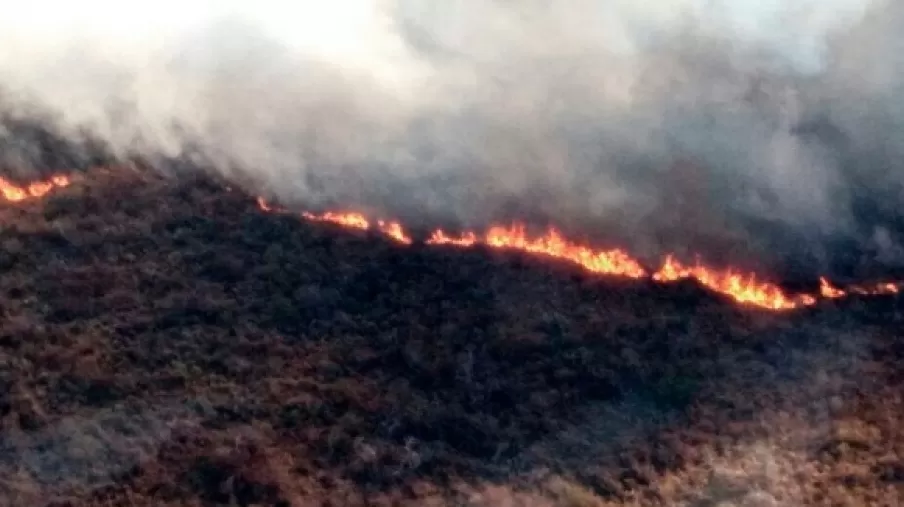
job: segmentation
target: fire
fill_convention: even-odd
[[[388,222],[380,220],[378,223],[379,230],[392,239],[403,244],[410,244],[414,241],[409,237],[399,222],[393,221]]]
[[[830,299],[835,299],[844,297],[848,294],[846,292],[831,285],[828,280],[824,277],[820,277],[820,293],[822,297]]]
[[[494,248],[518,250],[535,254],[571,261],[594,273],[623,276],[633,278],[641,278],[646,276],[646,270],[625,252],[618,249],[597,251],[587,246],[576,244],[565,239],[558,230],[551,228],[542,237],[528,238],[524,225],[514,224],[508,227],[491,227],[481,239],[474,232],[467,232],[456,238],[451,237],[441,230],[436,230],[427,241],[428,244],[444,244],[465,247],[479,243]]]
[[[326,222],[335,224],[349,228],[364,230],[370,229],[370,222],[365,216],[359,213],[351,212],[326,212],[320,215],[304,212],[301,216],[308,220],[318,222]]]
[[[813,304],[817,301],[815,297],[808,295],[789,296],[778,286],[770,283],[757,280],[754,274],[747,274],[737,273],[731,270],[720,271],[698,264],[691,266],[682,264],[672,256],[666,256],[662,266],[653,276],[654,281],[669,282],[691,278],[695,279],[702,285],[714,291],[731,297],[739,302],[776,310],[796,308]]]
[[[883,282],[870,286],[856,285],[849,288],[850,291],[860,295],[881,295],[896,294],[900,293],[900,286],[894,283]]]
[[[871,285],[851,285],[847,290],[843,290],[832,285],[825,277],[820,277],[820,293],[822,297],[830,299],[837,299],[847,296],[851,293],[870,296],[896,294],[900,293],[901,288],[898,283],[882,282]]]
[[[34,182],[24,186],[20,186],[0,177],[0,193],[4,199],[10,202],[20,202],[29,199],[42,197],[55,188],[69,186],[70,180],[67,176],[56,175],[45,181]]]
[[[442,245],[465,248],[481,245],[489,248],[515,250],[568,261],[594,273],[640,279],[648,277],[657,282],[668,283],[690,278],[709,289],[743,304],[774,310],[787,310],[814,305],[821,299],[837,299],[852,293],[864,295],[898,294],[901,288],[900,284],[885,282],[869,286],[853,286],[843,290],[834,286],[822,276],[818,294],[789,294],[776,284],[760,280],[753,274],[740,273],[732,269],[719,270],[698,263],[691,265],[685,264],[671,255],[667,255],[657,271],[650,272],[622,249],[602,250],[568,240],[556,228],[549,228],[544,235],[530,236],[522,223],[507,226],[493,226],[482,234],[472,231],[466,231],[458,235],[452,235],[441,229],[435,229],[425,241],[426,245]],[[363,214],[355,212],[327,212],[319,214],[301,213],[302,218],[312,221],[333,223],[343,227],[364,230],[375,230],[397,243],[408,245],[414,242],[400,223],[395,221],[377,220],[375,229]],[[260,209],[267,211],[275,211],[264,199],[258,198]]]
[[[468,232],[456,238],[449,236],[441,229],[435,230],[426,242],[427,244],[440,245],[450,245],[462,247],[469,247],[478,243],[477,235],[472,232]]]
[[[693,279],[708,289],[727,296],[740,303],[772,310],[785,310],[814,305],[821,299],[838,299],[852,294],[865,295],[899,294],[904,284],[885,282],[868,285],[853,285],[843,289],[834,286],[824,277],[820,277],[818,294],[788,294],[776,284],[760,280],[753,274],[740,273],[731,269],[720,270],[697,263],[691,265],[683,263],[672,255],[667,255],[657,270],[650,272],[637,260],[621,249],[598,249],[569,240],[558,230],[551,227],[542,235],[530,235],[525,225],[516,223],[508,226],[492,226],[484,233],[466,231],[458,235],[452,235],[440,229],[435,229],[423,243],[430,245],[443,245],[464,248],[480,245],[495,249],[515,250],[571,262],[593,273],[637,279],[648,278],[660,283],[667,283],[685,279]],[[317,214],[303,211],[301,218],[315,222],[330,223],[346,228],[376,232],[399,244],[409,245],[415,242],[398,221],[383,219],[373,221],[361,213],[350,211],[328,211]],[[71,182],[67,176],[56,175],[46,180],[20,186],[0,178],[0,195],[8,201],[15,202],[41,197],[56,188],[68,186]],[[285,209],[275,207],[259,196],[256,201],[260,209],[267,212],[288,213]]]
[[[876,285],[872,290],[872,294],[898,294],[900,290],[899,286],[894,283],[888,282],[884,282]]]
[[[372,222],[362,214],[355,212],[326,212],[319,214],[307,212],[301,212],[301,218],[314,222],[331,223],[342,227],[367,231],[372,229]],[[396,242],[407,245],[413,243],[412,239],[406,232],[400,222],[385,220],[376,220],[376,230]],[[257,204],[262,211],[286,213],[286,210],[275,208],[262,197],[257,197]]]

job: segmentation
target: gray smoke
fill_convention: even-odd
[[[797,2],[794,7],[747,7],[748,2],[670,0],[649,8],[629,1],[487,1],[348,0],[327,12],[311,4],[294,10],[259,1],[219,12],[191,1],[195,22],[176,25],[180,7],[158,7],[157,25],[143,24],[145,37],[115,38],[95,19],[93,36],[66,37],[66,29],[41,34],[23,29],[0,40],[0,82],[9,125],[42,112],[41,128],[70,148],[66,160],[85,160],[83,140],[99,139],[113,157],[138,156],[162,165],[177,158],[212,167],[293,205],[315,208],[342,205],[401,217],[419,224],[474,226],[520,217],[537,224],[554,223],[599,242],[623,245],[650,261],[667,251],[780,272],[786,276],[826,271],[844,276],[904,269],[904,171],[896,165],[904,153],[904,105],[900,102],[904,9],[892,1]],[[19,128],[0,130],[0,157],[15,170],[47,163],[34,138]]]

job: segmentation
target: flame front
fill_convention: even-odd
[[[24,186],[20,186],[0,177],[0,194],[6,201],[13,202],[20,202],[29,199],[42,197],[55,188],[68,186],[71,183],[68,177],[60,175],[56,175],[45,181],[34,182]]]
[[[701,264],[687,265],[668,254],[657,271],[650,273],[635,259],[622,249],[601,250],[567,240],[556,228],[551,228],[543,235],[531,237],[522,223],[508,226],[492,226],[484,234],[468,231],[453,236],[441,229],[434,230],[424,243],[431,245],[443,245],[464,248],[480,245],[496,249],[514,250],[569,261],[593,273],[639,279],[650,276],[655,282],[668,283],[692,278],[708,289],[731,298],[739,303],[772,310],[788,310],[816,304],[821,299],[835,299],[847,296],[850,292],[865,295],[898,294],[901,284],[884,282],[869,286],[853,286],[845,290],[835,287],[821,276],[819,294],[788,294],[776,284],[760,280],[753,274],[740,273],[732,269],[719,270]],[[317,214],[304,212],[301,216],[309,221],[333,223],[343,227],[364,230],[372,230],[371,222],[362,214],[355,212],[328,212]],[[374,229],[395,242],[408,245],[413,242],[400,223],[395,221],[378,220]],[[274,211],[273,207],[260,197],[257,204],[265,211]]]
[[[574,243],[565,239],[557,229],[550,228],[545,235],[534,238],[528,237],[525,227],[519,224],[514,224],[508,227],[491,227],[482,238],[472,232],[467,232],[458,237],[451,237],[441,230],[436,230],[427,241],[428,244],[444,244],[465,247],[480,243],[493,248],[517,250],[570,261],[594,273],[623,276],[633,278],[641,278],[646,276],[646,270],[625,252],[617,249],[599,251],[586,246]]]
[[[835,299],[844,297],[848,294],[846,292],[831,285],[829,281],[824,277],[820,277],[820,295],[825,298],[830,299]]]
[[[814,304],[817,299],[813,296],[807,295],[789,296],[777,285],[757,280],[754,274],[743,274],[728,270],[721,271],[697,264],[692,266],[684,265],[670,255],[665,258],[663,265],[653,276],[654,281],[669,282],[691,278],[695,279],[702,285],[714,291],[731,297],[739,302],[777,310],[791,309]]]
[[[345,228],[364,230],[372,230],[372,222],[362,214],[357,212],[326,212],[319,214],[307,212],[302,212],[301,217],[309,221],[335,224]],[[376,220],[376,229],[385,236],[399,243],[408,245],[414,242],[398,221]],[[262,197],[257,197],[258,207],[264,211],[286,213],[286,210],[275,208]]]
[[[450,245],[462,247],[469,247],[477,244],[478,240],[477,236],[472,232],[468,232],[458,237],[453,237],[449,236],[441,229],[435,230],[426,242],[427,244],[440,245]]]
[[[257,200],[258,207],[262,210],[266,212],[270,212],[274,210],[273,209],[269,202],[267,201],[262,197],[258,197]]]
[[[385,222],[387,221],[380,220],[378,222],[378,226],[381,232],[397,242],[404,244],[411,244],[413,241],[404,230],[402,226],[399,222],[393,221]]]
[[[365,230],[370,229],[370,222],[364,215],[354,212],[327,212],[317,215],[311,213],[305,212],[301,216],[308,220],[318,222],[324,222],[336,224],[344,227]]]
[[[469,230],[454,236],[440,229],[435,230],[424,242],[429,245],[445,245],[464,248],[480,245],[496,249],[515,250],[569,261],[593,273],[618,276],[636,279],[651,277],[655,282],[667,283],[685,279],[693,279],[708,289],[727,296],[740,303],[775,310],[785,310],[813,305],[820,299],[839,299],[851,294],[866,295],[880,295],[899,294],[904,283],[881,282],[870,285],[852,285],[844,289],[833,286],[825,277],[820,277],[819,293],[789,295],[775,284],[758,280],[754,274],[743,274],[731,269],[719,270],[699,264],[686,265],[671,255],[666,256],[659,269],[651,273],[625,251],[617,248],[602,250],[568,240],[556,228],[549,228],[544,235],[530,237],[525,225],[516,223],[509,226],[492,226],[483,235]],[[361,213],[349,211],[341,212],[329,211],[318,214],[303,211],[301,218],[315,222],[331,223],[345,228],[377,232],[399,244],[410,245],[414,241],[398,221],[381,219],[373,222]],[[20,186],[0,177],[0,196],[11,203],[43,196],[54,189],[68,186],[71,181],[67,176],[56,175],[46,180]],[[288,213],[285,209],[274,207],[262,197],[257,197],[258,208],[267,212]]]

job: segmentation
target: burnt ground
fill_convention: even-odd
[[[205,179],[178,181],[122,171],[92,171],[40,201],[0,206],[0,505],[447,505],[524,506],[686,505],[691,506],[904,505],[904,311],[901,299],[850,300],[780,315],[745,309],[684,283],[666,287],[594,277],[571,266],[512,253],[397,246],[375,237],[261,212],[249,197]]]

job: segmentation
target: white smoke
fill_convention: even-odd
[[[654,232],[664,205],[684,195],[666,177],[676,160],[687,159],[704,168],[702,202],[667,205],[675,221],[659,225],[686,240],[689,226],[708,237],[738,226],[725,217],[750,216],[804,230],[808,242],[820,234],[849,233],[860,218],[854,216],[845,149],[890,153],[904,146],[884,133],[904,126],[904,114],[892,90],[904,83],[896,59],[903,15],[881,0],[772,1],[678,0],[640,3],[627,0],[519,1],[334,0],[301,2],[185,0],[141,4],[96,0],[76,2],[5,2],[0,13],[0,81],[6,108],[17,112],[35,104],[54,115],[56,133],[75,139],[87,132],[105,141],[117,155],[138,154],[149,158],[198,155],[225,173],[255,180],[283,198],[311,206],[340,202],[475,223],[493,219],[512,205],[560,222],[620,223],[625,236],[638,228]],[[800,124],[830,122],[854,143],[847,147],[793,133]],[[638,248],[673,240],[635,236]]]

